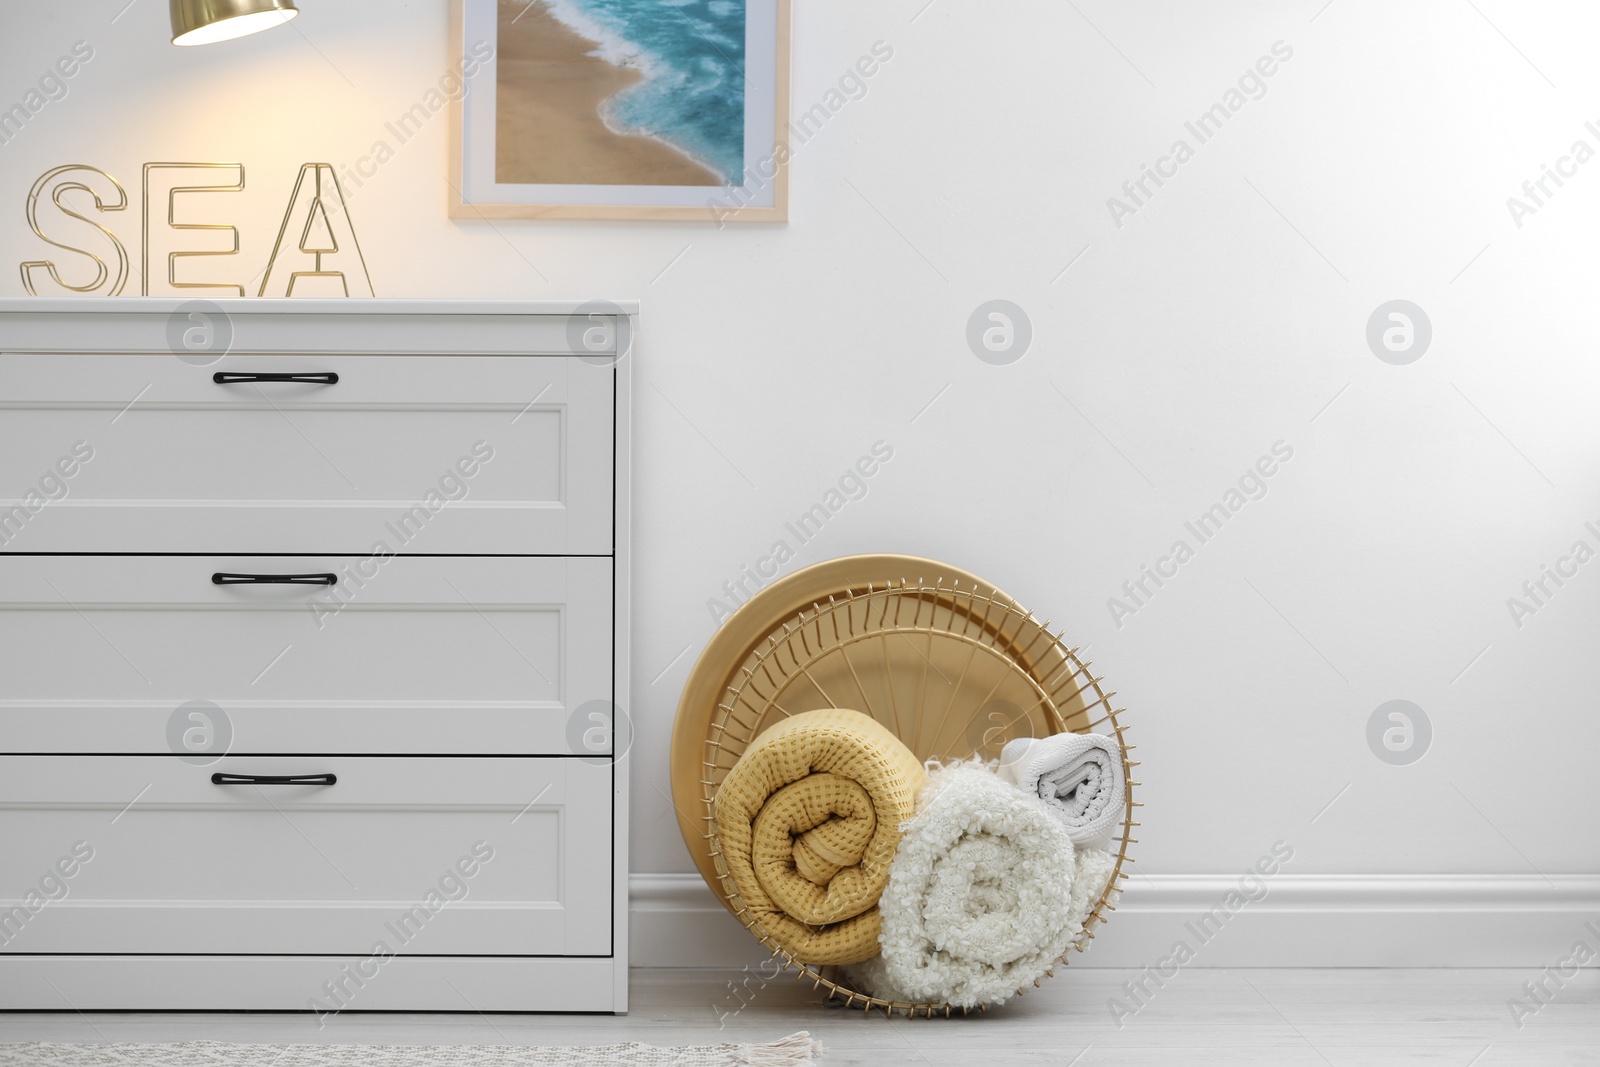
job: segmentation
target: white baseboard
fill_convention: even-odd
[[[1201,916],[1223,905],[1230,892],[1239,890],[1237,875],[1150,875],[1129,882],[1116,912],[1101,929],[1090,952],[1073,955],[1072,966],[1139,968],[1169,955],[1180,939],[1194,952],[1193,967],[1542,967],[1559,959],[1579,939],[1600,949],[1600,875],[1297,875],[1284,872],[1266,881],[1266,895],[1231,912],[1218,930],[1196,928]],[[762,961],[767,955],[694,874],[635,874],[630,878],[632,965],[642,967],[737,967]]]

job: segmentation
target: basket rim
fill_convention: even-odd
[[[684,685],[676,712],[670,750],[670,787],[680,833],[702,879],[715,891],[717,876],[701,816],[701,763],[712,720],[728,686],[744,663],[777,626],[826,597],[885,583],[885,575],[936,575],[964,585],[985,586],[989,583],[960,568],[917,556],[898,554],[864,554],[836,558],[802,568],[761,588],[726,619],[703,648]]]

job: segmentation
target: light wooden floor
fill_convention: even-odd
[[[823,1006],[819,994],[787,977],[765,985],[751,978],[742,1006],[728,985],[742,976],[727,971],[635,971],[632,1012],[626,1017],[563,1016],[345,1015],[319,1030],[313,1017],[292,1015],[0,1014],[0,1041],[170,1041],[199,1039],[271,1043],[515,1044],[578,1045],[638,1040],[665,1045],[770,1040],[806,1028],[825,1045],[825,1065],[875,1065],[1091,1067],[1140,1064],[1377,1067],[1388,1064],[1431,1064],[1476,1067],[1600,1064],[1600,972],[1589,968],[1518,1028],[1506,1003],[1533,974],[1517,970],[1185,970],[1165,985],[1136,1016],[1115,1024],[1106,1004],[1132,972],[1083,968],[1065,970],[1019,1001],[986,1017],[946,1020],[887,1020]]]

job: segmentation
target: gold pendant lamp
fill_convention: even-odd
[[[187,46],[206,44],[240,37],[285,23],[299,14],[292,0],[169,0],[174,45]]]

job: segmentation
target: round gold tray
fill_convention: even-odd
[[[858,992],[781,951],[747,913],[720,863],[710,806],[718,785],[753,738],[779,718],[815,708],[846,707],[867,713],[892,730],[922,759],[993,759],[1011,737],[1094,731],[1114,734],[1122,745],[1127,802],[1122,825],[1112,841],[1115,871],[1076,945],[1081,950],[1112,904],[1134,826],[1131,769],[1123,723],[1088,664],[1006,594],[959,568],[908,555],[865,555],[832,560],[803,569],[761,590],[733,614],[712,638],[694,666],[679,704],[672,742],[672,787],[680,829],[702,876],[730,911],[783,960],[849,1004],[914,1015],[951,1014],[949,1006],[889,1002]]]

